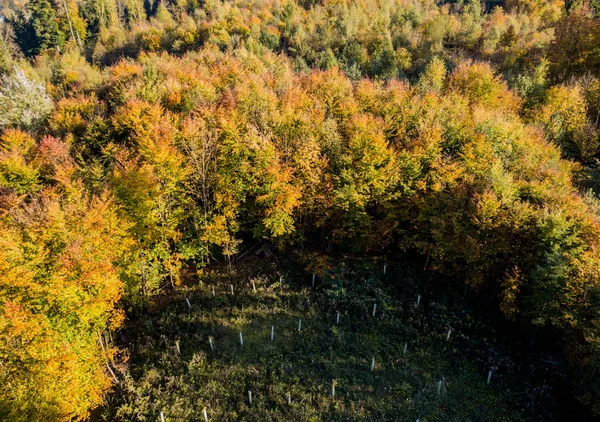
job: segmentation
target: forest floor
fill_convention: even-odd
[[[405,264],[389,263],[384,276],[381,263],[366,260],[346,263],[324,277],[317,277],[313,288],[311,275],[300,271],[283,273],[272,266],[251,266],[235,273],[215,272],[187,286],[180,287],[143,316],[131,318],[116,343],[128,349],[129,360],[119,375],[121,382],[108,397],[105,406],[94,415],[93,420],[120,420],[161,421],[161,411],[165,421],[201,421],[210,420],[297,421],[337,420],[366,421],[534,421],[558,420],[556,393],[530,362],[515,360],[504,341],[466,305],[460,295],[441,291],[420,272]]]

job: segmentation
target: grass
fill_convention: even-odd
[[[310,275],[291,277],[280,283],[278,276],[234,276],[219,274],[190,289],[180,291],[178,296],[155,312],[132,322],[122,334],[122,343],[129,348],[130,361],[120,375],[122,382],[109,397],[104,408],[94,416],[98,420],[159,420],[162,411],[166,421],[202,421],[204,408],[210,420],[296,421],[338,420],[441,421],[497,421],[550,420],[552,398],[542,389],[537,389],[505,352],[495,344],[493,331],[474,317],[461,303],[428,293],[415,270],[389,265],[385,277],[378,266],[361,263],[342,267],[312,288]],[[490,386],[486,382],[489,368],[494,370]],[[416,302],[419,292],[423,298],[417,307]],[[248,402],[248,391],[252,391],[252,403]],[[377,306],[376,316],[372,316],[374,302]],[[238,337],[241,331],[244,342],[242,346]],[[210,348],[209,338],[213,339],[214,351]],[[276,334],[271,342],[271,326]],[[376,366],[370,371],[373,357]],[[229,290],[234,283],[234,296]],[[335,398],[331,393],[335,382]],[[297,331],[300,318],[303,326]],[[186,296],[193,307],[188,308]],[[335,323],[339,311],[340,323]],[[448,341],[448,329],[453,329]]]

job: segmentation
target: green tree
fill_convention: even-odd
[[[427,66],[425,70],[419,79],[419,88],[425,92],[429,91],[440,92],[444,86],[446,75],[446,67],[444,61],[438,57],[434,57]]]
[[[64,45],[66,35],[61,31],[54,4],[49,0],[31,0],[27,5],[27,11],[30,16],[26,19],[21,12],[12,22],[14,27],[17,42],[26,56],[33,56],[38,54],[45,50],[54,48],[60,50]]]

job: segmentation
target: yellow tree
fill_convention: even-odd
[[[185,218],[183,204],[186,199],[184,193],[184,182],[188,174],[183,157],[175,145],[176,134],[174,126],[168,115],[163,115],[161,107],[137,100],[131,100],[119,109],[113,117],[113,123],[115,134],[133,147],[124,149],[118,155],[113,184],[118,202],[134,224],[132,234],[138,239],[140,251],[138,274],[142,276],[140,290],[144,299],[152,292],[160,288],[162,276],[166,278],[172,287],[178,282],[181,263],[181,255],[176,246],[182,235],[181,225]],[[148,279],[149,274],[153,274],[152,281]]]
[[[21,183],[5,188],[0,194],[0,361],[0,381],[5,388],[0,393],[0,417],[5,420],[79,420],[87,418],[90,409],[99,405],[105,392],[116,379],[112,362],[115,350],[105,339],[104,333],[119,326],[123,316],[115,307],[122,294],[122,284],[119,278],[119,265],[128,246],[124,224],[118,219],[109,196],[89,199],[81,184],[73,179],[73,164],[68,155],[68,147],[59,140],[47,138],[40,143],[34,161],[31,156],[23,158],[29,165],[37,166],[43,177],[53,181],[54,186],[36,193],[29,191],[29,199],[19,199],[15,194]]]

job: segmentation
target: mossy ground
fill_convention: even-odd
[[[323,279],[319,277],[313,290],[310,275],[287,276],[281,284],[279,275],[214,275],[193,287],[178,292],[178,296],[155,312],[134,321],[123,333],[122,342],[129,348],[130,361],[121,376],[122,382],[109,397],[106,406],[95,416],[102,420],[160,420],[160,411],[167,421],[204,420],[203,408],[211,420],[298,421],[326,420],[393,421],[494,421],[549,420],[551,412],[548,394],[539,386],[534,386],[495,342],[494,333],[457,301],[431,295],[411,268],[391,265],[384,276],[380,265],[362,263],[343,266]],[[494,371],[490,386],[486,382],[489,368]],[[372,317],[373,303],[377,303],[376,316]],[[422,296],[421,304],[416,305],[417,294]],[[210,348],[209,337],[213,339],[214,351]],[[275,335],[271,342],[271,326]],[[248,391],[253,393],[249,404]],[[376,367],[371,371],[372,358]],[[336,384],[334,398],[332,383]]]

